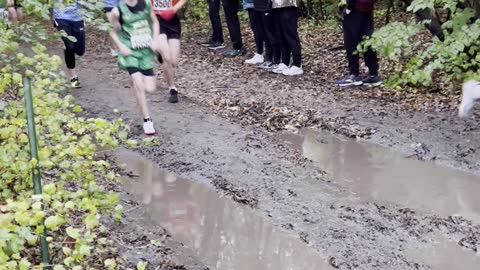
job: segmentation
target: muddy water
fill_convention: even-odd
[[[286,235],[267,223],[261,218],[252,213],[252,211],[225,198],[221,198],[218,194],[205,186],[188,180],[182,179],[158,168],[153,163],[130,151],[123,150],[116,153],[117,161],[126,165],[126,169],[139,176],[124,180],[125,187],[137,197],[143,204],[146,214],[155,222],[167,229],[174,239],[184,244],[195,252],[199,259],[212,269],[221,270],[319,270],[334,269],[296,237]]]
[[[458,245],[448,240],[444,237],[440,235],[436,235],[432,247],[421,249],[411,249],[407,251],[407,255],[420,261],[428,265],[434,270],[454,270],[458,269],[465,270],[476,270],[480,269],[480,256],[475,256],[472,252],[464,250]]]
[[[284,134],[280,137],[302,152],[303,156],[312,161],[319,168],[325,171],[328,178],[354,193],[366,199],[386,203],[390,203],[434,213],[441,215],[458,215],[480,223],[480,177],[437,166],[432,163],[410,159],[382,147],[365,143],[360,143],[355,140],[340,138],[328,133],[319,133],[305,129],[300,135],[290,134]]]

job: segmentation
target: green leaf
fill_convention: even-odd
[[[62,247],[62,251],[64,255],[69,256],[73,255],[72,254],[72,250],[68,247]]]
[[[110,270],[116,269],[117,264],[115,260],[116,259],[106,259],[104,262],[104,266],[108,268]]]
[[[26,270],[30,269],[31,263],[26,259],[24,258],[20,261],[19,266],[19,270]]]
[[[66,230],[67,235],[72,238],[76,240],[77,239],[80,237],[80,230],[72,227],[68,227]]]
[[[65,258],[63,261],[65,265],[69,267],[73,264],[74,260],[74,257],[73,259],[70,255],[69,257]]]
[[[67,201],[69,202],[66,202],[64,206],[65,208],[70,210],[73,209],[74,209],[75,205],[76,204],[72,201]]]
[[[52,195],[56,192],[56,188],[55,184],[51,183],[47,184],[42,187],[44,193],[51,195]]]
[[[134,148],[138,146],[138,142],[135,140],[130,139],[126,141],[127,145],[132,148]]]
[[[146,262],[141,261],[141,263],[140,261],[137,265],[137,270],[145,270],[148,263]]]
[[[89,256],[91,253],[91,249],[93,248],[87,245],[81,245],[79,249],[79,253],[84,256]]]
[[[147,137],[149,138],[144,138],[143,140],[143,144],[146,146],[156,146],[160,145],[160,142],[158,138],[156,137]]]
[[[74,106],[72,110],[72,112],[77,113],[83,112],[83,108],[77,105],[78,106]]]
[[[98,226],[99,226],[99,215],[97,214],[90,214],[85,218],[85,222],[87,229],[93,229]]]
[[[123,207],[122,205],[118,205],[115,207],[115,211],[114,218],[116,222],[118,222],[122,219],[123,213]]]
[[[56,215],[48,217],[45,221],[45,226],[47,229],[55,231],[58,230],[59,226],[65,223],[65,220],[59,216],[57,215]]]

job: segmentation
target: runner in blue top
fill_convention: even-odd
[[[82,10],[79,0],[67,1],[72,4],[62,4],[65,2],[61,0],[56,0],[54,4],[53,14],[54,20],[54,25],[59,31],[64,30],[68,36],[72,36],[77,40],[74,42],[65,37],[61,37],[65,45],[65,62],[70,74],[70,79],[72,88],[81,88],[79,80],[75,70],[76,66],[76,55],[81,56],[85,53],[85,31]]]
[[[104,0],[104,12],[109,22],[112,23],[112,9],[119,6],[121,0]],[[110,38],[111,44],[111,53],[114,57],[118,56],[118,53],[115,46],[115,42]]]

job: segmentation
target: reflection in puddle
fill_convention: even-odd
[[[480,269],[480,256],[474,256],[472,252],[461,248],[460,246],[453,242],[449,241],[440,235],[437,235],[435,241],[432,247],[418,250],[411,249],[406,253],[413,258],[417,259],[430,266],[432,270],[476,270]]]
[[[341,139],[328,133],[319,133],[312,131],[304,131],[302,135],[285,134],[281,137],[291,143],[293,147],[301,150],[303,155],[321,169],[327,172],[327,177],[361,196],[381,202],[391,202],[402,206],[429,211],[442,215],[459,215],[480,223],[480,178],[476,176],[467,174],[459,171],[437,166],[433,164],[405,158],[398,154],[379,146],[359,142],[349,139]]]
[[[297,238],[283,234],[246,208],[221,197],[215,192],[203,185],[179,178],[158,168],[154,164],[135,153],[123,150],[117,153],[117,158],[120,164],[125,163],[128,170],[139,176],[139,179],[127,179],[124,186],[145,204],[145,212],[156,222],[168,230],[175,239],[193,250],[197,256],[201,260],[212,269],[223,270],[314,270],[334,269]]]

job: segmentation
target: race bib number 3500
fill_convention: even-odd
[[[154,0],[154,10],[159,11],[166,10],[172,8],[172,0]]]

